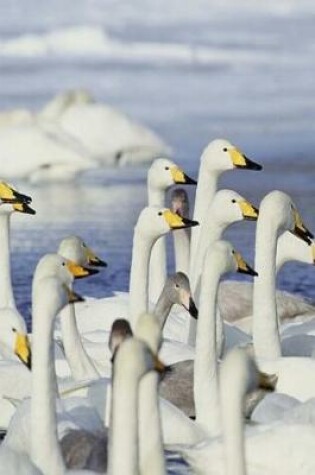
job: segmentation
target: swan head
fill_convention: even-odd
[[[182,188],[177,188],[172,191],[171,198],[171,210],[175,213],[183,217],[188,217],[189,215],[189,201],[187,192]]]
[[[153,188],[161,190],[165,190],[171,186],[175,184],[196,184],[197,182],[189,177],[183,170],[172,161],[168,159],[164,158],[158,158],[154,160],[154,161],[148,171],[148,185]]]
[[[113,355],[122,342],[126,339],[132,337],[133,333],[130,324],[128,320],[121,318],[122,319],[117,319],[113,322],[110,334],[108,345],[112,355]]]
[[[211,207],[211,215],[215,216],[216,222],[226,226],[234,222],[245,220],[257,220],[258,216],[258,209],[243,197],[236,192],[231,190],[220,190],[215,195]]]
[[[301,262],[308,264],[315,265],[315,244],[314,240],[310,240],[310,244],[296,236],[296,235],[286,230],[279,238],[277,244],[277,266],[281,266],[289,260],[293,260]]]
[[[10,185],[2,181],[0,184],[0,214],[7,214],[9,215],[14,212],[18,212],[28,214],[36,214],[35,210],[34,210],[28,205],[32,202],[32,198],[30,196],[23,194],[19,192],[14,188]]]
[[[34,280],[35,282],[41,279],[51,277],[59,279],[59,281],[67,287],[70,287],[74,279],[86,277],[97,272],[93,269],[86,268],[76,263],[65,258],[58,254],[47,254],[42,257],[37,265],[34,276]]]
[[[215,172],[220,173],[224,171],[231,170],[235,168],[253,170],[261,170],[262,166],[250,160],[246,156],[227,140],[221,139],[216,139],[208,144],[208,145],[204,150],[202,154],[201,161],[210,172]]]
[[[58,250],[58,254],[82,266],[86,266],[89,265],[99,267],[106,267],[107,263],[98,257],[91,248],[89,248],[86,244],[79,236],[72,235],[63,239],[60,244]]]
[[[245,274],[253,276],[258,276],[257,272],[250,267],[245,261],[239,252],[238,253],[228,241],[218,240],[208,249],[205,264],[205,268],[209,267],[214,266],[218,269],[221,275],[228,272],[236,272]]]
[[[156,239],[161,236],[167,234],[169,231],[174,230],[188,228],[199,225],[198,221],[193,221],[182,217],[171,211],[170,209],[151,206],[143,209],[140,214],[136,225],[135,230],[141,234],[151,239]]]
[[[157,353],[160,348],[162,341],[162,332],[161,327],[157,319],[154,314],[146,313],[139,316],[135,330],[135,336],[146,343],[153,353]]]
[[[198,311],[195,304],[194,300],[193,300],[188,277],[182,272],[177,272],[167,278],[163,291],[169,301],[173,304],[177,304],[183,306],[189,313],[193,318],[197,319],[198,315]]]
[[[124,341],[119,347],[115,355],[113,362],[113,377],[114,383],[116,378],[121,376],[125,379],[129,377],[135,378],[138,383],[144,375],[151,371],[155,370],[159,372],[163,372],[165,368],[163,364],[158,359],[145,342],[137,338],[132,337]]]
[[[9,357],[14,353],[20,360],[24,364],[31,370],[31,348],[27,333],[26,326],[22,318],[15,309],[7,308],[1,311],[6,314],[0,320],[0,345],[4,355]]]
[[[262,216],[268,216],[269,221],[278,232],[278,236],[288,230],[309,244],[311,244],[311,240],[314,236],[305,226],[297,209],[291,198],[286,193],[276,190],[274,190],[264,197],[260,206],[260,211]]]

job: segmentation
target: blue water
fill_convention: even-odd
[[[200,154],[204,146],[213,138],[225,137],[235,143],[250,157],[264,165],[263,173],[235,172],[222,176],[221,185],[235,189],[257,204],[268,191],[277,188],[287,191],[295,200],[309,227],[315,229],[314,184],[315,64],[313,60],[315,47],[315,9],[310,1],[298,2],[292,1],[266,2],[264,7],[254,2],[208,2],[204,0],[181,2],[152,2],[144,0],[130,2],[80,0],[72,7],[60,0],[50,2],[13,0],[1,6],[0,39],[0,109],[20,107],[39,108],[55,94],[66,89],[81,87],[87,88],[97,98],[118,108],[155,129],[173,148],[175,160],[196,178]],[[18,305],[29,321],[31,277],[38,258],[44,253],[56,249],[61,238],[71,233],[79,234],[109,263],[108,269],[97,276],[79,283],[78,288],[85,294],[96,296],[110,295],[111,290],[127,290],[133,227],[140,209],[146,204],[145,168],[91,172],[75,184],[34,187],[21,183],[19,189],[32,194],[37,217],[13,216],[13,278]],[[42,53],[8,50],[17,39],[23,44],[31,34],[37,46],[44,46],[48,34],[59,32],[61,28],[78,28],[83,26],[101,33],[105,48],[97,49],[92,38],[88,50],[74,45],[65,52],[62,45],[54,43],[51,51]],[[279,287],[315,300],[314,267],[290,263],[279,275]],[[253,262],[254,223],[243,223],[234,226],[226,234],[249,261]]]

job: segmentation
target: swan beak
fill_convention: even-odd
[[[262,170],[262,166],[259,164],[249,159],[244,155],[236,148],[234,148],[229,150],[229,153],[232,161],[235,168],[238,168],[252,170]]]
[[[313,261],[314,266],[315,264],[315,243],[314,240],[311,244],[312,255]]]
[[[69,287],[65,286],[66,294],[67,292],[68,302],[69,304],[73,304],[77,302],[82,302],[85,300],[82,296],[75,292],[71,289]]]
[[[27,335],[26,334],[16,333],[15,345],[15,349],[14,351],[15,353],[22,362],[31,370],[31,350],[29,340]]]
[[[13,205],[13,209],[18,212],[26,214],[35,215],[36,213],[37,212],[26,203],[14,203]]]
[[[195,304],[193,299],[190,294],[190,293],[183,289],[181,289],[180,294],[180,298],[182,306],[188,311],[191,316],[192,317],[196,319],[198,318],[198,310]]]
[[[167,223],[172,230],[189,228],[192,227],[199,225],[198,221],[193,221],[186,218],[182,217],[175,213],[169,210],[163,211],[163,215]]]
[[[93,266],[100,267],[107,267],[107,263],[99,258],[91,249],[87,247],[86,250],[86,257],[88,264]]]
[[[275,374],[269,374],[262,372],[258,371],[258,387],[267,391],[272,392],[274,391],[278,380],[278,376]]]
[[[99,271],[95,269],[87,268],[77,264],[75,262],[68,260],[66,265],[68,269],[75,279],[83,278],[87,277],[91,275],[97,274]]]
[[[240,253],[234,251],[234,253],[233,254],[236,262],[237,268],[237,272],[246,274],[254,276],[258,276],[258,273],[247,264],[242,257]]]
[[[258,217],[259,211],[256,207],[255,207],[249,202],[245,200],[242,200],[238,201],[238,203],[239,205],[244,219],[248,220],[252,220],[256,221]]]
[[[303,240],[308,244],[310,245],[311,243],[311,239],[313,239],[314,235],[307,229],[302,220],[297,210],[295,209],[293,210],[294,224],[294,228],[292,232]]]
[[[32,198],[26,195],[20,193],[6,183],[4,182],[0,182],[0,199],[5,203],[24,203],[28,204],[32,202]]]
[[[157,356],[154,355],[154,370],[161,374],[163,374],[165,372],[166,368],[164,364],[159,360]]]
[[[174,166],[170,168],[170,171],[175,185],[176,184],[182,184],[195,185],[198,183],[187,175],[186,175],[182,169],[176,166]]]

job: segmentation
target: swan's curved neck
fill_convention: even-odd
[[[217,189],[217,181],[220,173],[214,171],[210,172],[207,168],[206,164],[201,157],[201,162],[199,170],[195,201],[194,214],[193,219],[198,221],[202,225],[208,207],[212,201]],[[192,227],[191,242],[190,269],[190,273],[194,267],[195,258],[200,236],[200,226]]]
[[[57,385],[54,364],[53,333],[53,323],[56,316],[51,304],[49,304],[49,292],[45,292],[48,288],[42,287],[43,291],[41,295],[33,296],[33,331],[32,346],[33,350],[32,365],[32,388],[31,411],[31,450],[32,460],[40,469],[44,475],[64,475],[65,468],[61,452],[58,441],[57,430],[56,405],[56,391]]]
[[[275,270],[277,242],[279,230],[276,224],[272,223],[269,217],[266,213],[261,212],[258,219],[256,233],[255,260],[255,270],[259,273],[255,280],[253,295],[253,339],[256,357],[258,358],[275,359],[281,356],[281,349],[277,315],[276,300],[276,274]]]
[[[166,268],[166,245],[165,238],[163,237],[157,240],[152,249],[150,260],[149,283],[149,300],[154,303],[156,302],[163,288],[166,278],[167,273]],[[160,189],[154,188],[148,184],[148,202],[149,206],[157,206],[163,208],[165,205],[165,191]]]
[[[216,345],[216,316],[217,296],[220,277],[220,272],[214,266],[210,267],[205,265],[202,278],[199,313],[196,338],[196,347],[194,367],[194,395],[196,414],[196,420],[206,431],[212,435],[217,435],[220,430],[220,421],[219,414],[220,404],[219,404]]]
[[[189,276],[190,245],[190,230],[187,229],[177,230],[177,231],[173,233],[174,248],[175,260],[175,266],[176,272],[182,272]]]
[[[76,321],[75,309],[75,305],[67,305],[60,313],[60,318],[63,342],[65,351],[65,355],[70,367],[72,377],[76,380],[97,379],[101,377],[92,361],[86,351],[82,343],[81,336],[78,329]]]
[[[7,307],[16,308],[13,292],[11,280],[11,272],[10,249],[10,214],[2,214],[0,217],[0,260],[1,264],[0,281],[0,307]]]
[[[138,317],[148,309],[148,277],[149,261],[152,247],[155,241],[154,239],[149,239],[142,235],[140,231],[135,228],[133,243],[132,259],[130,277],[130,284],[129,288],[130,296],[130,319],[133,329],[135,328]]]
[[[239,380],[237,372],[229,381],[221,381],[221,386],[220,390],[221,396],[221,413],[223,433],[225,456],[226,475],[246,475],[245,450],[244,437],[243,433],[244,429],[243,424],[243,412],[244,382]]]
[[[171,310],[173,304],[172,303],[169,299],[167,299],[165,290],[163,289],[162,293],[161,293],[159,298],[154,309],[154,313],[156,317],[159,322],[161,330],[162,330],[165,324],[167,318]]]
[[[161,423],[159,412],[158,389],[159,375],[155,372],[150,372],[142,378],[139,390],[139,432],[140,454],[140,472],[144,474],[157,475],[165,475],[166,472],[163,447]]]
[[[123,373],[117,370],[114,375],[113,382],[113,396],[111,399],[111,415],[109,445],[109,473],[113,475],[139,475],[138,458],[139,443],[138,442],[138,395],[139,383],[132,374]]]

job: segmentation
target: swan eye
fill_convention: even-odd
[[[228,150],[227,147],[224,147],[223,150],[225,152],[229,151]]]
[[[65,266],[67,264],[64,262],[62,262],[62,266]]]
[[[167,165],[165,168],[165,170],[169,170],[170,169]]]
[[[158,215],[161,216],[162,216],[162,212],[158,212]]]
[[[234,199],[230,200],[233,202],[231,203],[236,203],[236,200]]]
[[[85,248],[87,247],[85,243],[83,241],[82,243],[82,247]]]
[[[13,327],[12,330],[14,333],[17,332],[16,328]]]
[[[175,288],[179,289],[180,288],[179,284],[176,283],[175,286]]]
[[[234,255],[235,254],[235,250],[232,250],[232,254]]]

